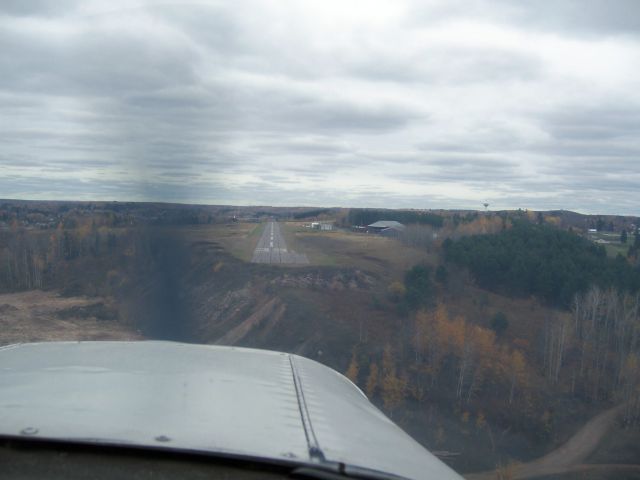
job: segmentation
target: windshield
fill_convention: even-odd
[[[11,1],[0,4],[0,344],[66,341],[164,341],[264,349],[308,358],[344,374],[357,388],[339,394],[358,403],[357,390],[419,444],[458,472],[511,478],[586,473],[615,479],[640,463],[640,165],[640,4],[632,0],[491,1],[190,1]],[[287,362],[259,374],[267,383],[284,374],[292,411],[273,409],[277,425],[295,421],[312,461],[339,457],[341,464],[365,436],[340,441],[329,418],[329,400],[315,390],[309,414],[300,398],[314,381],[298,378]],[[245,374],[220,367],[210,381],[223,388]],[[18,419],[16,403],[0,396],[0,418]],[[125,364],[74,362],[93,375]],[[198,409],[158,391],[191,421]],[[41,370],[52,384],[66,374],[42,360]],[[118,410],[132,415],[140,406],[124,393]],[[140,379],[160,373],[134,365],[129,373]],[[6,393],[18,380],[0,364]],[[86,407],[97,407],[101,380],[90,380],[96,391]],[[190,382],[184,398],[205,394]],[[292,453],[273,440],[273,456]],[[226,443],[210,436],[220,452]],[[199,385],[206,376],[184,378]]]

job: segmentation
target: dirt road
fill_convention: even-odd
[[[541,476],[595,468],[607,468],[603,465],[590,465],[581,463],[596,449],[599,442],[614,424],[623,407],[621,405],[605,411],[594,417],[588,422],[572,437],[563,445],[537,460],[515,466],[512,472],[512,479],[521,479],[532,478]],[[497,478],[495,471],[465,475],[468,480],[487,480]]]

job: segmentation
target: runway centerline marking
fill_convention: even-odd
[[[280,225],[276,222],[270,222],[263,232],[254,251],[251,262],[256,263],[279,264],[309,264],[306,254],[301,254],[288,250],[286,244],[284,237],[282,234]]]

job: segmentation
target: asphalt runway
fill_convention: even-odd
[[[287,250],[286,244],[284,238],[281,233],[280,227],[277,222],[269,222],[266,226],[254,252],[252,259],[252,263],[283,264],[308,264],[309,262],[306,255]]]

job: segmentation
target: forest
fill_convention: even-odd
[[[596,285],[602,288],[614,287],[623,292],[637,292],[640,287],[640,268],[632,266],[622,255],[612,259],[607,257],[605,249],[574,233],[545,224],[537,224],[524,220],[515,220],[511,228],[493,234],[467,236],[456,241],[448,239],[443,244],[445,259],[449,262],[468,268],[480,286],[497,292],[524,297],[534,295],[556,306],[569,307],[576,293],[585,293],[591,285]]]
[[[444,218],[440,215],[424,211],[408,210],[389,210],[367,209],[350,209],[347,216],[347,220],[348,224],[356,226],[365,226],[380,220],[397,221],[404,224],[420,224],[429,225],[437,227],[441,227],[444,223]]]
[[[460,313],[442,286],[449,281],[425,266],[417,266],[408,271],[402,283],[395,282],[389,287],[390,300],[398,306],[409,305],[410,309],[400,308],[404,318],[400,342],[387,341],[381,353],[374,354],[363,344],[356,345],[346,374],[395,418],[414,404],[422,411],[435,407],[458,420],[461,434],[491,441],[490,451],[518,452],[497,438],[497,432],[523,434],[535,444],[553,442],[572,417],[612,405],[623,405],[622,428],[636,429],[640,419],[640,294],[619,291],[614,286],[604,289],[594,285],[574,295],[567,311],[549,309],[543,316],[543,321],[528,325],[512,311],[491,313]],[[453,448],[464,440],[439,424],[431,438],[434,446]]]
[[[470,470],[492,467],[499,458],[521,458],[558,440],[570,425],[610,406],[625,403],[624,426],[635,426],[640,416],[640,300],[633,258],[607,258],[601,247],[544,219],[479,214],[459,223],[446,217],[442,229],[423,224],[407,224],[414,238],[393,240],[355,232],[302,232],[309,240],[344,241],[343,258],[356,263],[282,270],[246,264],[223,249],[224,235],[230,234],[234,244],[243,238],[232,232],[250,232],[260,224],[224,221],[231,213],[225,210],[214,224],[170,228],[116,221],[110,212],[69,212],[51,229],[15,222],[0,231],[0,292],[51,290],[67,295],[101,296],[118,306],[119,322],[127,322],[147,338],[215,342],[230,331],[245,332],[237,345],[295,351],[345,372],[377,405],[430,448],[460,451],[462,446],[484,444],[460,458],[457,467]],[[559,290],[545,283],[550,276],[573,287]],[[357,271],[363,259],[380,266],[380,270]],[[396,250],[371,248],[375,241],[395,246]],[[526,282],[516,278],[521,269],[530,269]],[[346,279],[366,278],[352,288]],[[397,254],[404,251],[407,261],[399,263]],[[253,328],[243,326],[262,318]],[[415,251],[424,254],[418,262]]]

